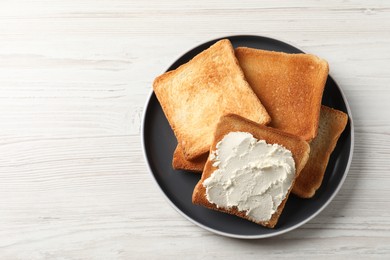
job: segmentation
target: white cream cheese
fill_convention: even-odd
[[[231,132],[223,137],[223,139],[217,144],[216,149],[211,155],[213,166],[218,168],[203,183],[208,201],[217,205],[217,207],[229,208],[236,206],[238,210],[245,211],[247,216],[254,221],[268,221],[276,210],[285,197],[292,184],[295,174],[295,163],[293,159],[291,151],[278,144],[268,144],[263,140],[258,140],[249,133],[243,132]]]

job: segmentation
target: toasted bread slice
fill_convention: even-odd
[[[298,177],[293,188],[292,192],[296,195],[303,198],[310,198],[314,196],[316,191],[321,185],[324,175],[330,156],[334,149],[341,134],[344,130],[348,121],[348,116],[344,112],[324,106],[321,107],[319,128],[317,137],[310,143],[310,148],[311,150],[308,162]]]
[[[265,123],[270,121],[269,115],[247,82],[235,56],[233,48],[229,40],[221,40],[193,58],[192,60],[176,69],[163,74],[155,79],[153,87],[155,93],[184,153],[185,158],[191,160],[200,156],[208,151],[217,122],[222,115],[229,113],[234,113],[259,123]]]
[[[172,165],[173,169],[178,170],[184,170],[193,172],[197,173],[201,173],[202,172],[208,157],[208,152],[203,155],[199,156],[199,157],[192,160],[187,160],[184,155],[183,151],[180,145],[177,145],[173,155]]]
[[[317,133],[319,110],[321,102],[322,94],[328,73],[328,66],[327,62],[312,55],[308,54],[290,54],[239,47],[235,52],[241,66],[248,81],[271,116],[272,120],[270,126],[302,137],[307,140],[311,140]],[[195,172],[201,172],[207,159],[206,155],[196,160],[187,160],[183,154],[179,146],[175,151],[174,155],[173,166],[174,169],[188,170]]]
[[[248,82],[265,107],[272,119],[270,126],[295,135],[299,136],[308,141],[312,140],[317,134],[322,95],[328,74],[329,69],[326,61],[310,54],[289,54],[280,52],[268,51],[243,47],[238,47],[235,52],[237,58]]]
[[[239,116],[230,114],[221,118],[217,126],[213,142],[210,151],[214,151],[218,142],[227,134],[231,132],[247,132],[252,134],[255,138],[264,140],[269,144],[279,144],[291,151],[294,159],[296,170],[296,177],[304,166],[309,156],[310,148],[307,142],[300,138],[273,128],[267,127],[253,122]],[[228,208],[218,207],[214,204],[209,202],[206,196],[206,190],[202,183],[217,169],[212,162],[209,157],[206,163],[201,179],[197,184],[194,190],[192,198],[193,203],[204,206],[208,208],[228,213],[253,221],[246,216],[246,212],[240,211],[235,207]],[[254,222],[261,225],[272,228],[276,225],[280,215],[281,214],[293,185],[294,185],[294,180],[285,198],[274,213],[269,221]]]

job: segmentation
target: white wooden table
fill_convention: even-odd
[[[204,258],[259,259],[265,257],[289,258],[372,257],[390,259],[390,1],[255,1],[202,1],[60,0],[42,0],[26,1],[1,0],[0,5],[0,259],[105,259]],[[318,216],[301,228],[276,238],[248,241],[225,238],[206,231],[186,220],[169,205],[152,179],[143,158],[140,137],[141,116],[154,77],[161,73],[181,54],[200,43],[219,37],[235,34],[265,35],[284,40],[328,60],[332,75],[344,90],[353,111],[356,141],[353,162],[344,186],[331,204]]]

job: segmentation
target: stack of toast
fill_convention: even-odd
[[[216,150],[216,146],[227,133],[237,131],[250,133],[255,137],[268,143],[281,145],[291,151],[296,168],[294,181],[285,198],[268,221],[253,221],[261,225],[273,228],[277,223],[278,219],[291,192],[301,198],[312,198],[321,184],[330,155],[334,149],[338,139],[347,124],[348,116],[343,112],[321,105],[322,96],[329,70],[328,62],[311,54],[292,54],[241,47],[234,49],[229,40],[225,39],[217,42],[175,70],[167,72],[155,79],[153,89],[171,126],[178,141],[172,160],[173,168],[202,173],[202,177],[193,192],[193,203],[248,219],[247,212],[240,211],[235,207],[223,208],[208,201],[203,183],[218,167],[213,165],[210,153]]]

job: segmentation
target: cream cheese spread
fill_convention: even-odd
[[[213,166],[218,168],[203,183],[208,201],[217,205],[217,207],[230,208],[235,206],[240,211],[245,211],[249,219],[257,222],[270,220],[270,219],[286,196],[291,186],[295,176],[295,163],[291,151],[278,144],[268,144],[263,140],[259,140],[253,137],[252,134],[244,132],[229,132],[216,146],[216,150],[211,153],[210,158],[213,163]]]

